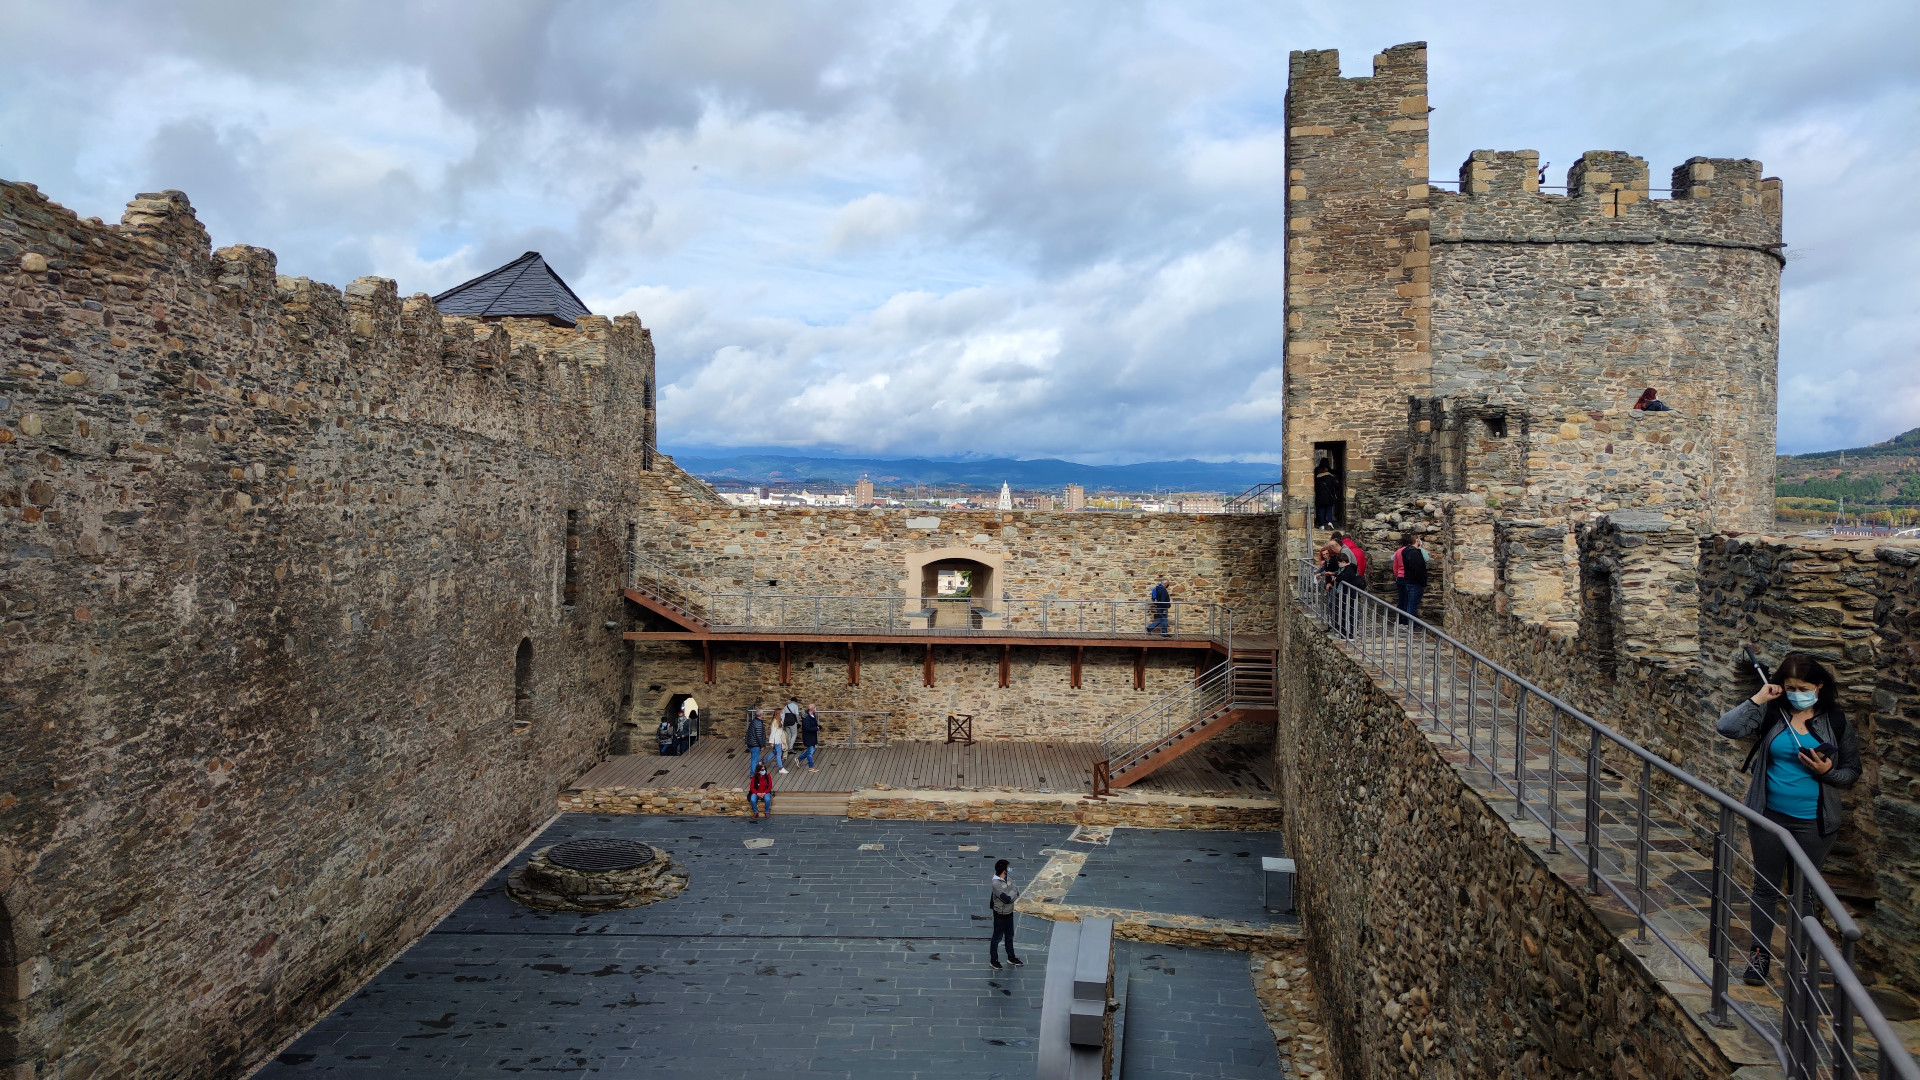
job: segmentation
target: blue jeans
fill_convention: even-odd
[[[1400,582],[1399,609],[1408,616],[1419,617],[1419,609],[1427,586],[1423,584],[1415,584]]]
[[[770,747],[775,758],[774,765],[775,768],[783,768],[783,748],[781,743],[776,741],[771,743]]]
[[[674,739],[675,755],[684,755],[688,752],[690,744],[690,737],[686,735],[679,735]]]
[[[1157,630],[1164,636],[1169,634],[1169,611],[1155,609],[1146,627],[1146,633],[1153,634]]]
[[[755,812],[757,807],[757,812],[771,815],[771,793],[768,794],[750,794],[750,813]]]
[[[750,752],[749,773],[750,777],[757,772],[764,749],[764,747],[755,746],[749,748]]]
[[[816,745],[811,743],[805,743],[800,749],[796,750],[796,758],[803,756],[809,769],[815,768],[815,755]]]

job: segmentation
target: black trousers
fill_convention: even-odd
[[[1765,948],[1776,955],[1772,942],[1779,904],[1783,898],[1781,886],[1791,861],[1786,848],[1772,834],[1750,825],[1750,841],[1755,872],[1750,905],[1751,946]],[[1838,833],[1822,837],[1819,833],[1817,820],[1788,817],[1770,809],[1764,814],[1768,819],[1782,826],[1794,837],[1815,867],[1820,869],[1834,844]],[[1801,896],[1807,900],[1812,895],[1802,882]]]
[[[999,959],[998,951],[1001,940],[1005,940],[1007,957],[1011,960],[1016,958],[1013,939],[1015,914],[1011,913],[1004,914],[994,913],[992,934],[990,940],[990,960],[997,963]]]

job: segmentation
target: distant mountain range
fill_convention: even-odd
[[[865,476],[882,488],[913,484],[996,488],[1004,482],[1020,490],[1051,490],[1078,483],[1091,491],[1208,491],[1236,493],[1281,476],[1278,463],[1248,462],[1157,461],[1122,465],[1088,465],[1057,459],[990,459],[956,460],[864,458],[832,455],[804,456],[752,452],[731,454],[706,450],[692,450],[673,455],[678,466],[705,480],[741,483],[824,483],[849,484]]]
[[[1871,446],[1778,457],[1776,496],[1782,498],[1844,500],[1849,507],[1878,505],[1912,507],[1920,504],[1920,427]]]

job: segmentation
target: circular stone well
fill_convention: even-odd
[[[578,839],[539,849],[526,864],[509,874],[507,890],[510,898],[524,905],[542,909],[598,911],[645,905],[674,895],[686,887],[688,876],[663,849],[635,841],[612,839]]]

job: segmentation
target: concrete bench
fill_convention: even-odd
[[[1050,941],[1039,1028],[1037,1080],[1109,1080],[1120,1075],[1126,975],[1114,969],[1113,924],[1111,919],[1087,919],[1079,922],[1054,922]]]

